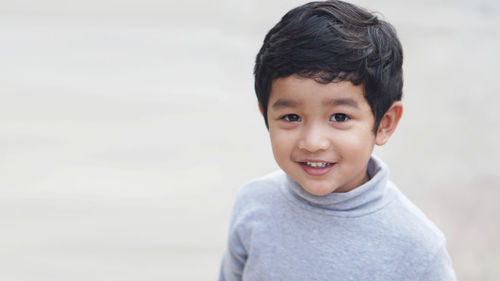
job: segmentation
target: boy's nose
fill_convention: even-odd
[[[298,144],[298,148],[301,149],[306,150],[310,152],[314,152],[322,150],[326,150],[330,147],[330,142],[324,130],[318,126],[311,126],[305,130]]]

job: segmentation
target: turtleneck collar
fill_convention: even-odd
[[[369,161],[367,171],[370,179],[362,185],[348,192],[342,193],[332,193],[322,196],[317,196],[309,193],[305,190],[293,179],[290,176],[286,175],[285,183],[282,188],[286,196],[290,199],[296,201],[306,208],[314,212],[318,212],[341,216],[362,216],[377,211],[391,201],[393,197],[389,191],[388,184],[388,178],[389,172],[388,168],[381,160],[374,156],[372,156]]]

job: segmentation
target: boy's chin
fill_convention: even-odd
[[[321,191],[305,189],[309,194],[316,196],[324,196],[335,192],[335,190],[331,191]]]
[[[337,183],[330,179],[330,180],[325,179],[324,181],[308,182],[307,180],[303,181],[297,181],[303,188],[306,191],[310,194],[317,196],[324,196],[333,193],[345,193],[350,191],[364,183],[362,181],[358,184],[354,184],[352,182],[349,184],[353,184],[353,187],[351,187],[348,185],[344,185]]]
[[[301,184],[305,191],[307,191],[309,194],[317,196],[324,196],[332,193],[337,192],[338,187],[334,186],[330,185],[332,184],[326,185],[328,184],[320,185],[315,185],[305,184],[303,185]]]

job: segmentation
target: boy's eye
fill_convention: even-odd
[[[301,121],[301,118],[296,114],[288,114],[284,116],[283,115],[282,119],[289,122],[296,122]]]
[[[334,114],[330,117],[330,121],[337,122],[343,122],[348,120],[349,118],[346,114],[340,113],[335,113],[337,114]]]

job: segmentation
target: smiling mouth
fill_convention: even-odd
[[[302,164],[312,168],[324,168],[329,166],[334,165],[334,163],[324,162],[311,162],[305,161],[307,162],[299,162]]]

